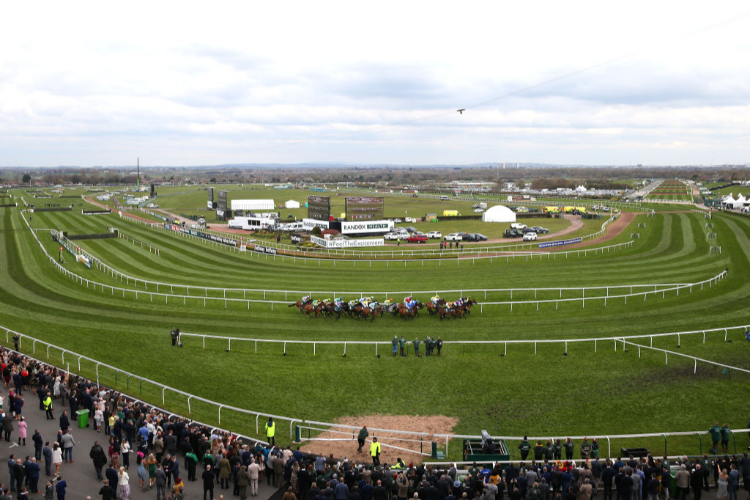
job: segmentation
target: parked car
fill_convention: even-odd
[[[384,237],[385,240],[397,240],[402,237],[401,236],[399,233],[392,232],[385,234]]]
[[[447,235],[444,238],[445,241],[461,241],[462,239],[461,235],[458,233],[451,233]]]
[[[519,230],[513,229],[509,229],[504,231],[503,238],[517,238],[522,236],[522,235]]]
[[[467,236],[462,237],[463,242],[464,241],[473,242],[477,241],[475,233],[469,233],[465,235]]]
[[[533,228],[537,234],[544,234],[549,233],[549,229],[539,226],[534,226]]]
[[[426,235],[422,234],[416,234],[416,233],[409,236],[406,240],[407,242],[412,243],[423,243],[427,242],[428,239]]]
[[[477,238],[479,238],[475,241],[487,241],[488,239],[488,237],[487,236],[480,233],[476,233]]]
[[[477,208],[472,211],[475,213],[483,213],[484,211],[484,210],[480,208]]]
[[[397,218],[392,221],[396,224],[397,224],[402,222],[403,221],[399,218]]]
[[[609,210],[611,209],[607,206],[603,206],[602,209],[602,211],[607,212],[611,211]]]
[[[523,235],[523,241],[536,241],[537,239],[537,234],[534,232],[528,232]]]
[[[522,230],[523,235],[524,234],[534,232],[532,233],[537,233],[536,229],[533,227],[527,227]]]
[[[594,205],[593,204],[592,209],[596,211],[597,210],[599,210],[599,206],[598,205]]]
[[[524,229],[528,226],[522,223],[512,223],[510,226],[511,229],[523,230]]]
[[[431,231],[427,233],[428,238],[433,239],[441,239],[442,237],[442,233],[439,231]]]
[[[411,226],[407,226],[407,227],[403,228],[410,233],[414,233],[418,232],[417,229]]]

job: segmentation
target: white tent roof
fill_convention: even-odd
[[[248,200],[231,200],[231,208],[234,212],[234,210],[256,211],[261,210],[273,210],[275,207],[273,199],[250,199]]]
[[[293,200],[287,200],[285,203],[285,207],[288,208],[300,208],[300,202]]]
[[[511,210],[507,207],[503,205],[497,205],[492,207],[485,211],[482,215],[482,222],[516,222],[516,214]]]

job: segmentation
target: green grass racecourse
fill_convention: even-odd
[[[565,357],[561,345],[510,346],[504,358],[502,345],[447,345],[441,358],[376,358],[371,347],[348,346],[346,359],[338,346],[319,346],[313,358],[311,346],[288,344],[286,357],[280,345],[260,344],[256,355],[252,343],[234,345],[228,354],[224,342],[208,341],[205,349],[187,338],[183,350],[169,347],[168,331],[176,325],[186,332],[253,338],[356,341],[439,336],[445,341],[590,338],[704,329],[748,323],[747,302],[750,295],[750,219],[724,214],[713,216],[715,240],[707,240],[704,215],[692,213],[661,213],[651,218],[641,215],[620,236],[601,245],[628,241],[632,232],[641,233],[632,248],[584,257],[463,261],[355,264],[350,262],[283,260],[236,253],[110,216],[84,216],[74,212],[34,213],[32,227],[68,230],[72,233],[105,232],[108,225],[162,250],[160,257],[122,239],[81,241],[81,246],[121,272],[144,279],[185,285],[283,290],[317,289],[394,291],[411,289],[558,287],[695,282],[710,278],[729,267],[729,277],[713,287],[627,300],[591,301],[554,305],[488,306],[465,320],[441,321],[426,314],[410,322],[388,317],[367,323],[344,317],[339,321],[306,318],[294,308],[261,304],[202,302],[197,299],[160,301],[114,295],[69,280],[48,261],[15,208],[0,212],[0,324],[112,365],[223,404],[297,418],[330,421],[341,416],[374,414],[447,415],[460,418],[455,433],[476,435],[482,428],[498,435],[618,434],[707,429],[716,419],[742,429],[747,420],[748,378],[735,372],[730,379],[719,370],[702,364],[693,375],[693,362],[671,357],[667,366],[661,353],[614,351],[612,342],[600,343],[596,354],[591,344],[571,344]],[[744,368],[750,367],[750,344],[735,333],[728,344],[719,333],[709,334],[704,345],[700,335],[682,337],[680,352]],[[87,269],[67,255],[65,267],[89,279],[126,288],[134,288],[100,271]],[[224,411],[221,425],[254,435],[254,420]],[[161,405],[161,391],[132,381],[127,390]],[[697,438],[671,439],[669,452],[697,452]],[[192,416],[215,423],[217,409],[192,401]],[[663,440],[613,443],[613,447],[646,445],[661,453]],[[126,389],[128,382],[101,369],[100,381]],[[187,414],[185,399],[167,395],[166,407]],[[677,351],[675,337],[654,340],[654,346]],[[45,230],[37,233],[52,256],[58,251]],[[709,254],[709,245],[722,245],[722,254]],[[83,365],[82,370],[91,377],[95,367]],[[452,444],[450,457],[458,458],[458,446]],[[533,301],[533,293],[514,297]],[[745,447],[746,437],[738,436],[738,446]],[[507,300],[498,293],[488,299]]]

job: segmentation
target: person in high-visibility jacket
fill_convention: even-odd
[[[275,447],[275,424],[272,417],[269,417],[268,421],[265,426],[266,434],[268,443]]]
[[[43,400],[43,405],[46,412],[46,416],[47,420],[53,420],[54,418],[52,411],[52,400],[50,392],[47,392],[46,397],[47,398]]]
[[[372,458],[374,467],[378,467],[380,464],[380,459],[379,459],[381,452],[381,446],[378,441],[377,437],[374,437],[370,447],[370,454]]]

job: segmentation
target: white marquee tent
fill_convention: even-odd
[[[275,209],[274,201],[271,199],[251,199],[247,200],[231,200],[231,208],[233,211],[238,210],[250,211],[271,210]]]
[[[511,210],[507,207],[503,205],[497,205],[490,208],[482,214],[482,222],[498,222],[502,223],[511,222],[511,223],[516,221],[516,214]]]
[[[289,200],[285,202],[285,208],[289,209],[300,208],[300,202],[293,200]]]

